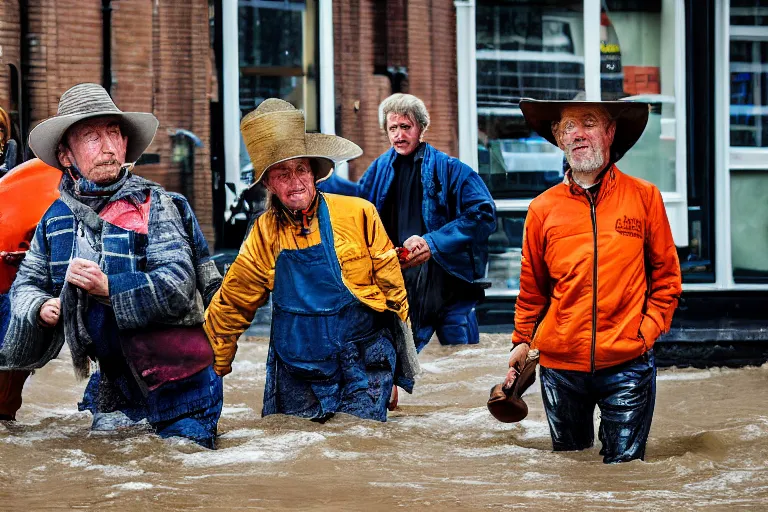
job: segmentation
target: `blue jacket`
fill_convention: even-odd
[[[422,215],[427,232],[423,237],[429,246],[434,260],[449,273],[468,282],[484,277],[488,258],[488,239],[496,226],[494,200],[480,176],[467,165],[426,143],[421,170],[423,192]],[[389,150],[373,161],[358,183],[354,183],[334,175],[317,185],[321,191],[362,197],[372,203],[381,211],[395,175],[393,164],[397,155],[394,149]]]

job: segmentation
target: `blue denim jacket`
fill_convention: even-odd
[[[494,201],[481,177],[467,165],[425,143],[424,156],[421,168],[423,191],[422,214],[427,233],[424,237],[436,262],[453,275],[468,282],[483,278],[488,260],[488,238],[496,226]],[[394,148],[389,150],[373,161],[357,184],[334,175],[317,186],[321,191],[361,197],[371,202],[381,211],[395,175],[393,164],[397,154]]]

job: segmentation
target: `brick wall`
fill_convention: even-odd
[[[379,32],[383,29],[387,32],[386,44],[387,62],[388,66],[407,66],[408,78],[403,91],[416,95],[424,101],[430,113],[432,126],[424,138],[439,149],[453,155],[458,155],[455,7],[452,0],[389,0],[377,2],[372,0],[339,0],[334,2],[334,36],[337,121],[337,133],[358,143],[364,149],[364,156],[350,163],[350,178],[357,179],[373,160],[389,148],[388,140],[378,125],[378,104],[393,92],[389,78],[382,75],[374,75],[374,64],[383,65],[380,53],[384,45]]]
[[[20,25],[18,3],[5,1],[0,3],[0,106],[10,113],[13,108],[11,94],[12,89],[10,65],[13,65],[20,73]]]
[[[153,112],[161,122],[156,137],[147,152],[159,155],[159,164],[136,166],[136,172],[174,191],[184,190],[178,164],[172,161],[172,142],[169,132],[180,128],[191,131],[199,137],[203,145],[195,150],[191,201],[209,243],[214,244],[209,138],[210,132],[209,99],[211,76],[208,18],[208,2],[204,0],[113,0],[111,50],[113,86],[111,92],[116,104],[123,110]],[[61,93],[77,83],[102,81],[102,0],[28,0],[30,56],[29,69],[26,79],[28,89],[31,127],[55,114]],[[6,57],[19,59],[20,33],[17,2],[3,2],[0,6],[0,43],[3,47],[2,63],[6,64]],[[8,73],[4,65],[0,80],[0,106],[9,105]]]

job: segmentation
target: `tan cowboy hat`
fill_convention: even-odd
[[[295,158],[310,158],[318,163],[316,183],[326,179],[333,173],[334,164],[359,157],[364,151],[356,144],[339,136],[316,133],[306,133],[304,113],[285,101],[274,97],[262,102],[258,107],[243,118],[240,126],[243,138],[253,166],[255,184],[259,182],[270,167],[278,163]]]
[[[107,92],[102,86],[92,83],[83,83],[74,86],[62,94],[56,115],[38,124],[29,134],[29,145],[37,157],[50,166],[61,168],[57,156],[58,145],[67,130],[76,123],[86,119],[103,116],[116,116],[120,118],[122,134],[128,138],[126,157],[126,163],[134,163],[151,143],[156,133],[159,122],[153,114],[140,112],[124,112],[118,109]]]
[[[562,112],[567,107],[591,107],[600,106],[606,109],[609,115],[616,123],[616,129],[611,149],[611,160],[616,163],[640,138],[647,124],[650,106],[646,103],[627,101],[576,101],[570,100],[548,101],[536,100],[525,98],[520,101],[520,107],[528,125],[541,136],[557,147],[557,142],[552,131],[552,123],[560,120]]]

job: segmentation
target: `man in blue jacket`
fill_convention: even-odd
[[[440,344],[472,344],[480,341],[474,306],[483,298],[483,291],[475,282],[484,277],[488,256],[488,238],[495,228],[495,212],[494,201],[479,175],[465,164],[423,141],[423,137],[430,124],[429,114],[423,102],[415,96],[397,93],[384,100],[379,108],[379,123],[388,135],[392,147],[373,162],[359,181],[355,183],[333,176],[318,186],[319,190],[363,197],[375,205],[393,244],[408,250],[408,254],[400,259],[411,309],[411,319],[417,351],[423,349],[436,331]]]

